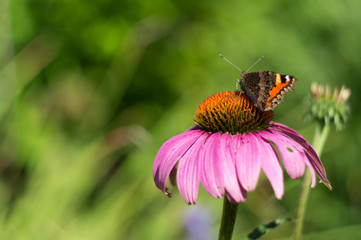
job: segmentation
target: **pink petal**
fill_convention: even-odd
[[[331,189],[331,186],[329,181],[327,178],[324,166],[323,165],[317,154],[313,148],[302,136],[292,129],[284,125],[277,123],[273,123],[272,127],[270,127],[270,128],[283,134],[297,142],[297,143],[303,147],[307,157],[309,160],[312,167],[313,167],[321,181],[328,187]]]
[[[218,175],[224,177],[220,178],[223,180],[223,185],[226,191],[229,201],[233,203],[238,203],[246,200],[246,192],[240,185],[237,177],[235,164],[236,160],[235,158],[236,154],[235,153],[236,141],[232,140],[232,135],[228,133],[224,133],[220,139],[220,157],[217,162],[217,167]]]
[[[246,191],[253,191],[256,187],[260,172],[261,168],[261,158],[262,154],[260,153],[261,149],[257,138],[251,133],[246,133],[242,135],[237,133],[234,138],[237,139],[236,148],[236,165],[237,175],[240,182]]]
[[[305,169],[305,161],[306,157],[303,150],[300,146],[297,148],[298,143],[276,131],[272,131],[271,133],[264,131],[259,131],[260,135],[267,140],[272,141],[276,146],[281,156],[286,170],[289,175],[293,180],[302,176],[303,176]]]
[[[261,161],[261,166],[266,176],[269,180],[275,193],[275,196],[279,199],[281,199],[283,195],[284,191],[283,174],[281,166],[279,162],[278,157],[275,151],[269,142],[268,142],[258,135],[254,135],[257,137],[260,144],[260,150],[259,150]]]
[[[315,171],[313,167],[310,163],[309,158],[310,158],[307,153],[304,154],[308,157],[307,158],[305,162],[309,169],[311,173],[311,183],[310,187],[313,187],[311,188],[315,187],[316,183],[316,176]]]
[[[155,182],[156,186],[164,192],[166,191],[166,183],[168,178],[171,171],[178,161],[196,141],[204,132],[200,130],[189,130],[184,133],[178,135],[170,139],[162,145],[155,159],[153,167],[153,175]]]
[[[188,204],[195,204],[197,199],[199,185],[200,175],[200,163],[199,154],[202,147],[205,141],[209,134],[202,134],[197,140],[189,149],[183,156],[179,161],[177,175],[177,185],[180,193],[184,199]]]
[[[216,169],[218,165],[217,164],[220,160],[219,152],[220,146],[220,141],[221,133],[217,133],[210,135],[200,152],[200,157],[201,165],[200,163],[201,177],[201,182],[207,192],[215,198],[221,198],[224,194],[224,187],[221,178],[219,174],[221,171]]]

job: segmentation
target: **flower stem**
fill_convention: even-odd
[[[304,177],[302,186],[301,193],[297,210],[297,216],[293,238],[293,240],[299,240],[301,239],[304,220],[306,209],[307,202],[310,190],[311,180],[311,175],[309,171],[306,171]],[[313,142],[313,146],[318,155],[321,156],[323,148],[329,133],[330,128],[330,124],[323,124],[319,123],[316,127],[315,136]]]
[[[330,124],[323,124],[319,123],[316,127],[315,136],[313,142],[313,146],[315,150],[319,156],[322,154],[323,148],[324,146],[329,133],[330,128]]]
[[[232,239],[232,235],[236,219],[237,213],[238,204],[233,204],[229,202],[226,196],[224,196],[223,212],[222,217],[221,225],[219,233],[219,240],[228,240]]]

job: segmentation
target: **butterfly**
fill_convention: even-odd
[[[256,61],[247,71],[243,71],[227,59],[221,54],[219,54],[222,58],[242,72],[241,76],[241,80],[239,82],[240,86],[243,91],[250,99],[254,105],[263,111],[267,111],[272,110],[279,104],[283,102],[283,98],[286,92],[292,91],[297,80],[294,76],[281,74],[276,73],[272,71],[262,71],[247,73],[249,69],[250,69],[261,60],[263,56]]]
[[[272,71],[262,71],[247,73],[243,71],[241,75],[241,79],[239,82],[241,88],[244,92],[250,99],[254,105],[263,111],[267,111],[272,110],[279,104],[283,102],[283,98],[286,92],[293,90],[296,82],[296,78],[290,75],[279,74]]]

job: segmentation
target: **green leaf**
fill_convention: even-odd
[[[281,224],[287,221],[291,221],[293,219],[289,218],[284,218],[280,219],[277,219],[266,224],[260,226],[255,229],[247,236],[246,240],[253,240],[258,239],[270,230],[275,228]]]

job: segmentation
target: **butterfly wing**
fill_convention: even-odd
[[[286,92],[294,90],[294,86],[296,82],[296,78],[290,75],[276,74],[276,77],[274,85],[270,92],[266,101],[265,110],[269,109],[270,110],[274,109],[277,105],[283,102],[283,98]]]
[[[267,101],[269,98],[271,90],[275,87],[276,79],[277,74],[271,71],[258,71],[260,72],[243,73],[241,78],[240,85],[245,94],[250,98],[254,105],[263,111],[267,111],[273,109],[268,107]]]

